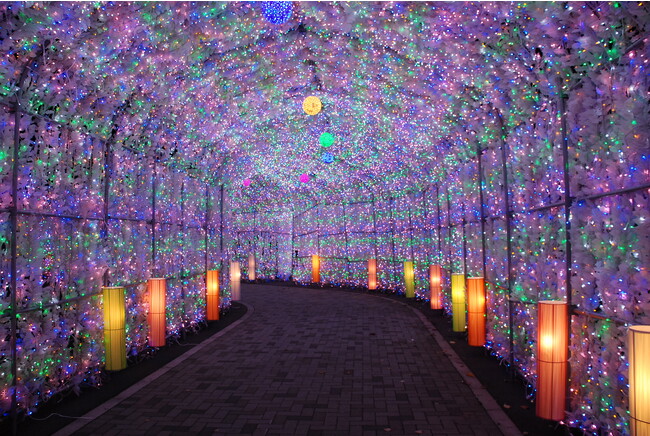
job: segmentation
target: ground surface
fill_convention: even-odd
[[[252,316],[235,329],[81,429],[75,434],[219,434],[336,435],[393,434],[480,435],[500,435],[499,430],[430,335],[423,329],[420,321],[409,308],[385,299],[331,290],[288,287],[243,286],[242,300],[255,308]]]

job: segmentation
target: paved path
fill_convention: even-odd
[[[238,326],[79,430],[78,435],[252,434],[257,435],[500,435],[500,431],[446,356],[410,308],[383,298],[330,290],[254,285],[242,285],[242,301],[255,309],[252,315]]]

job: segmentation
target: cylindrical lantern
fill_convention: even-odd
[[[148,320],[149,328],[149,345],[153,347],[161,347],[166,345],[166,279],[162,278],[152,278],[148,280],[149,308]]]
[[[467,307],[468,317],[467,321],[468,337],[468,344],[471,346],[484,346],[486,338],[485,301],[485,282],[483,277],[467,278]]]
[[[102,291],[103,303],[104,327],[104,335],[106,370],[113,371],[117,371],[126,368],[126,343],[125,324],[126,316],[125,293],[125,288],[121,287],[104,287]]]
[[[312,283],[319,283],[320,281],[320,257],[317,255],[312,255],[311,260],[312,258]]]
[[[377,263],[376,259],[372,258],[368,260],[368,288],[369,290],[373,290],[377,289]]]
[[[440,265],[430,265],[429,270],[430,298],[430,305],[431,309],[437,310],[442,309],[441,299],[442,289],[442,269]]]
[[[206,276],[206,293],[207,315],[207,321],[215,321],[219,320],[220,291],[219,278],[219,270],[208,270]]]
[[[546,419],[558,421],[564,419],[566,396],[567,370],[568,360],[568,333],[569,323],[567,303],[560,301],[538,301],[537,362],[537,387],[536,412],[538,416]]]
[[[451,274],[451,288],[452,310],[452,328],[454,332],[464,332],[466,325],[466,313],[465,280],[464,274]]]
[[[405,290],[406,298],[415,298],[415,285],[414,268],[413,261],[404,261],[404,276]]]
[[[250,254],[248,260],[248,278],[251,282],[256,280],[256,263],[255,254]]]
[[[240,292],[240,286],[241,276],[240,263],[235,261],[230,261],[230,279],[231,293],[231,297],[233,301],[237,301],[241,299]]]
[[[629,407],[631,426],[631,436],[646,436],[650,435],[650,326],[646,325],[638,325],[636,326],[631,326],[628,331],[628,351],[629,373]]]

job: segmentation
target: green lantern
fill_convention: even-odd
[[[319,140],[321,145],[322,146],[327,148],[333,145],[335,139],[333,135],[329,132],[325,132],[320,135],[320,136]]]

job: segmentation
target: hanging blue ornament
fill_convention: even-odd
[[[264,17],[272,24],[282,24],[288,21],[292,14],[293,8],[293,3],[290,1],[266,1],[262,3],[262,9]]]
[[[332,153],[328,152],[323,152],[321,158],[324,163],[331,164],[334,160],[334,156]]]

